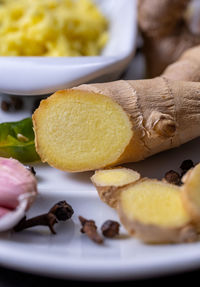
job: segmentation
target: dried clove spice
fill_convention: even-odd
[[[33,175],[36,175],[36,172],[33,166],[25,166],[26,169],[30,171]]]
[[[173,184],[177,185],[181,185],[181,176],[176,171],[172,170],[171,170],[167,172],[164,177],[167,182]]]
[[[182,171],[181,176],[182,176],[190,169],[194,167],[194,164],[192,160],[188,159],[189,160],[185,160],[181,163],[180,168]]]
[[[10,110],[11,106],[12,105],[8,102],[4,100],[2,100],[1,104],[1,108],[4,112],[8,112]]]
[[[54,214],[58,220],[59,221],[65,221],[71,218],[74,212],[71,206],[67,202],[63,200],[64,201],[60,201],[51,208],[49,212],[50,213]]]
[[[79,216],[79,219],[81,223],[82,227],[80,231],[83,233],[84,233],[93,241],[98,244],[102,244],[103,242],[103,241],[102,237],[98,234],[97,229],[97,227],[94,220],[88,220],[81,216]]]
[[[26,217],[26,216],[14,227],[14,231],[18,232],[26,229],[29,228],[36,226],[48,226],[52,234],[56,234],[56,233],[53,227],[55,223],[57,223],[58,222],[54,214],[50,213],[46,213],[32,218],[27,220]]]
[[[26,216],[14,227],[14,231],[18,232],[23,230],[29,228],[36,226],[48,226],[52,234],[56,234],[55,230],[54,229],[54,224],[58,222],[59,221],[65,221],[71,218],[74,212],[71,206],[65,201],[60,201],[54,205],[49,211],[50,212],[31,218],[27,220]]]
[[[106,220],[108,221],[105,221],[101,227],[102,234],[106,237],[109,238],[113,238],[118,235],[119,235],[119,231],[120,225],[117,221],[110,220]]]

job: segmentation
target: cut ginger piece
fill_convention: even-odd
[[[198,223],[199,226],[200,224],[200,163],[193,168],[188,171],[184,176],[182,180],[183,180],[184,184],[181,188],[182,188],[182,197],[185,207],[191,215],[194,221]]]
[[[83,91],[73,90],[64,90],[56,93],[47,99],[42,101],[39,108],[35,112],[33,116],[33,120],[36,137],[36,148],[43,162],[47,162],[51,165],[65,171],[76,171],[92,170],[110,165],[116,161],[124,151],[131,139],[133,134],[132,127],[129,117],[123,110],[121,106],[108,97]]]
[[[91,180],[95,186],[99,194],[99,196],[103,202],[114,208],[116,208],[118,203],[119,196],[121,192],[122,188],[140,179],[140,174],[134,170],[122,167],[117,167],[117,168],[98,170],[95,173],[91,178]]]
[[[200,119],[200,107],[199,103],[200,95],[200,83],[171,81],[165,77],[159,77],[157,78],[148,80],[124,81],[123,80],[107,83],[88,84],[79,86],[75,88],[57,92],[48,98],[42,101],[39,107],[33,115],[33,122],[35,134],[35,143],[37,152],[43,162],[47,162],[51,165],[61,170],[75,172],[100,169],[119,165],[123,163],[139,161],[159,152],[176,147],[200,135],[199,123]],[[187,108],[189,103],[190,109]]]
[[[129,232],[147,243],[168,243],[189,242],[197,240],[197,232],[191,221],[191,217],[183,205],[181,197],[181,191],[180,187],[159,181],[150,179],[142,179],[124,189],[120,196],[118,211],[121,221]]]

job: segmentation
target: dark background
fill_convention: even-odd
[[[142,286],[145,284],[151,284],[150,286],[154,285],[158,286],[162,286],[163,282],[168,285],[174,284],[176,281],[178,284],[183,283],[189,286],[193,283],[194,284],[198,284],[200,274],[200,270],[192,271],[194,272],[181,273],[178,275],[149,279],[141,280],[111,282],[87,282],[75,281],[61,280],[36,276],[30,274],[26,274],[19,272],[13,271],[7,270],[9,269],[0,268],[0,287],[12,287],[16,286],[23,287],[56,286],[56,287],[67,286],[73,287],[78,286],[82,286],[84,285],[90,287],[102,287],[102,285],[108,285],[112,287],[116,286],[116,284],[124,287],[129,286]]]

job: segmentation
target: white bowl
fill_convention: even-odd
[[[136,46],[137,19],[137,0],[95,0],[110,22],[110,40],[100,56],[82,57],[0,57],[0,93],[23,95],[39,95],[51,93],[59,89],[68,88],[85,82],[94,81],[109,81],[117,79],[122,72],[126,68],[132,57]]]

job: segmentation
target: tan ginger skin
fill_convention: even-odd
[[[168,79],[175,80],[185,81],[198,82],[200,81],[200,45],[199,45],[185,51],[175,63],[173,63],[166,68],[163,73],[163,76],[167,77]]]
[[[200,44],[200,35],[193,33],[188,26],[188,24],[184,17],[185,17],[186,10],[191,1],[192,0],[151,0],[153,1],[145,0],[139,0],[138,5],[138,18],[139,26],[143,36],[144,42],[144,49],[146,60],[148,77],[154,77],[160,75],[167,66],[177,60],[184,51],[196,45]]]

